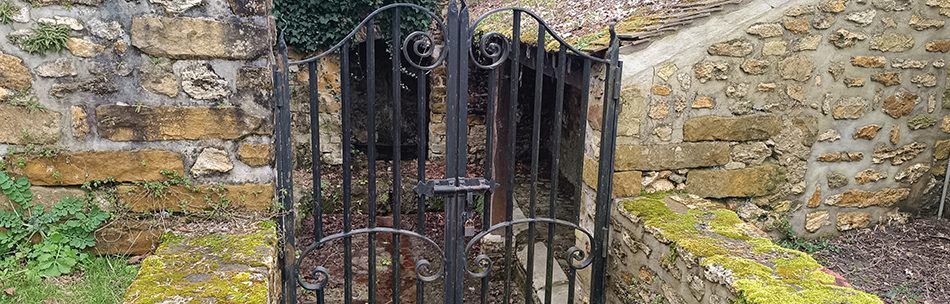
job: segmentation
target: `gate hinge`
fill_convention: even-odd
[[[423,196],[430,197],[438,195],[461,193],[480,192],[494,190],[497,184],[484,178],[448,178],[446,179],[430,180],[418,183],[415,189],[416,193]],[[458,182],[458,186],[456,186],[456,179]]]

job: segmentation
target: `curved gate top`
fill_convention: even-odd
[[[611,26],[609,47],[603,59],[573,48],[534,12],[520,8],[501,8],[471,19],[465,1],[448,0],[445,18],[417,4],[390,4],[373,11],[339,43],[321,53],[292,61],[282,35],[277,46],[277,63],[274,68],[276,110],[277,198],[280,208],[282,303],[486,303],[541,302],[545,303],[604,302],[606,251],[620,82],[619,45]],[[586,157],[599,159],[593,228],[578,223],[576,209],[584,208],[582,162],[562,163],[562,159],[582,160]],[[401,12],[427,13],[433,20],[427,31],[402,32]],[[587,111],[590,101],[603,103],[601,138],[588,138]],[[309,157],[297,158],[292,128],[309,132]],[[484,119],[484,135],[470,138],[474,103],[485,105],[478,116]],[[329,165],[321,155],[333,144],[343,154],[341,164]],[[445,144],[441,159],[426,161],[431,143]],[[293,194],[312,197],[312,208],[302,208]],[[339,102],[339,112],[325,111],[327,96]],[[483,27],[483,23],[506,19],[504,29]],[[295,103],[309,106],[309,115],[291,112]],[[557,184],[566,178],[575,187],[572,195],[563,195],[567,186]],[[471,162],[472,146],[483,152],[483,160]],[[566,286],[559,286],[554,272],[566,272]],[[578,282],[577,274],[581,269],[590,273],[588,282]],[[575,236],[586,238],[591,247],[573,245]],[[335,82],[339,88],[327,92],[323,81]],[[518,207],[527,209],[525,217],[515,217]],[[571,242],[556,241],[565,230]],[[444,139],[435,137],[435,128],[444,129]],[[521,248],[526,252],[520,265],[516,252]],[[571,143],[581,143],[581,149],[563,149]],[[339,135],[327,133],[326,128],[339,130]],[[494,248],[486,239],[500,240]],[[557,210],[575,210],[568,216]],[[338,73],[338,79],[324,79]]]

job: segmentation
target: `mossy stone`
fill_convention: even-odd
[[[184,237],[166,233],[161,244],[154,254],[143,261],[138,275],[129,288],[124,303],[129,304],[162,303],[169,301],[176,303],[272,303],[274,297],[270,288],[276,273],[276,231],[272,222],[261,222],[253,232],[236,234],[216,234],[194,237]]]
[[[855,289],[838,286],[833,276],[824,272],[824,267],[806,253],[784,248],[767,239],[763,233],[740,219],[736,213],[717,204],[694,196],[661,194],[652,194],[621,202],[623,209],[641,220],[646,229],[653,232],[658,239],[666,240],[678,254],[686,259],[692,258],[710,272],[716,272],[713,268],[726,270],[717,272],[729,276],[724,281],[737,294],[737,303],[843,303],[858,304],[883,303],[878,297]]]

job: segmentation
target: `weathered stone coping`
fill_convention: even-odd
[[[850,288],[837,285],[835,276],[827,273],[825,268],[805,253],[780,247],[767,238],[760,230],[742,221],[734,211],[723,209],[721,205],[689,195],[650,194],[621,202],[619,211],[630,220],[643,225],[646,232],[665,244],[688,264],[699,264],[708,280],[728,287],[735,295],[736,303],[848,303],[852,304],[873,303],[884,303],[876,296]]]
[[[277,293],[276,243],[277,239],[274,222],[260,222],[251,232],[235,234],[214,234],[192,237],[184,237],[166,234],[161,245],[154,254],[143,261],[137,277],[131,285],[126,295],[124,303],[129,304],[162,303],[179,303],[183,304],[198,303],[276,303]]]

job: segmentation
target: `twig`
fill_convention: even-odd
[[[950,241],[950,237],[935,235],[930,235],[929,237],[933,238],[942,239],[948,241]]]

